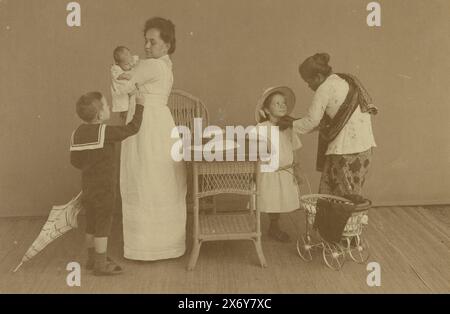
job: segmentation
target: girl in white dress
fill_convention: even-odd
[[[269,214],[270,221],[269,236],[280,242],[289,242],[290,238],[288,234],[281,230],[279,223],[280,213],[284,213],[291,212],[299,208],[299,198],[297,181],[294,172],[294,152],[302,146],[299,137],[291,128],[279,132],[279,147],[274,148],[279,152],[279,166],[277,170],[273,172],[261,172],[258,184],[259,191],[258,198],[258,205],[261,211]],[[279,119],[291,113],[295,104],[295,96],[291,89],[287,87],[277,87],[266,90],[258,102],[255,116],[258,123],[257,126],[266,126],[268,133],[267,139],[271,139],[270,127],[277,125]]]
[[[177,140],[170,137],[175,124],[167,104],[173,82],[172,63],[168,55],[175,51],[175,28],[170,20],[159,18],[152,18],[145,23],[145,49],[147,59],[141,61],[131,73],[131,81],[141,86],[141,90],[145,98],[145,106],[149,109],[144,112],[141,129],[138,135],[123,141],[121,155],[121,175],[120,184],[122,200],[124,243],[124,256],[129,259],[149,261],[179,257],[185,253],[186,219],[186,181],[185,166],[183,162],[175,162],[170,154],[173,143]],[[134,108],[130,108],[128,119],[132,118]]]

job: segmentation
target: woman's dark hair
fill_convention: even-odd
[[[303,62],[299,67],[299,71],[302,78],[307,79],[315,77],[319,73],[325,76],[329,76],[332,72],[332,67],[328,63],[330,59],[330,55],[327,53],[316,53],[316,54],[307,58]]]
[[[103,96],[100,92],[94,91],[95,92],[90,92],[83,95],[79,98],[76,104],[76,111],[78,115],[82,120],[86,122],[90,122],[94,120],[97,116],[97,115],[101,108],[101,100]]]
[[[160,31],[160,37],[165,43],[170,45],[168,52],[168,54],[173,54],[176,49],[175,26],[169,19],[165,19],[160,17],[154,17],[147,20],[145,24],[144,31],[144,36],[148,30],[152,29],[156,29]]]
[[[275,92],[270,93],[265,99],[262,105],[261,110],[268,109],[270,108],[270,104],[274,96],[279,95],[286,97],[283,93],[279,91],[275,91]],[[269,118],[267,117],[261,117],[261,122],[263,122],[269,120]]]

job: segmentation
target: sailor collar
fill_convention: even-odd
[[[106,124],[82,124],[72,133],[70,147],[70,151],[81,151],[88,150],[99,149],[103,148],[105,139],[105,132]]]

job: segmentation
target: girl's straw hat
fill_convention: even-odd
[[[293,110],[295,106],[295,95],[293,91],[288,87],[282,86],[278,86],[280,87],[272,87],[265,90],[261,97],[259,99],[256,105],[255,112],[255,119],[257,123],[261,122],[262,119],[265,118],[265,114],[263,110],[263,106],[264,102],[268,96],[276,92],[283,94],[285,96],[287,108],[287,115],[289,115]]]

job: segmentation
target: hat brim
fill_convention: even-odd
[[[287,115],[289,115],[293,110],[294,109],[296,100],[295,95],[291,88],[284,86],[278,86],[280,87],[275,87],[269,88],[265,90],[261,97],[258,100],[255,110],[255,119],[257,123],[260,123],[263,118],[260,114],[260,110],[262,110],[264,102],[268,96],[276,92],[283,94],[285,96],[287,108]]]

